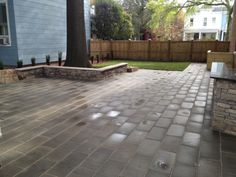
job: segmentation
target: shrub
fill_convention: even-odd
[[[23,61],[22,60],[18,60],[17,63],[17,68],[22,68],[23,66]]]
[[[32,56],[31,61],[32,66],[35,66],[36,62],[36,58],[34,56],[33,58]]]
[[[62,54],[63,54],[60,50],[58,53],[58,65],[61,66],[62,60]]]
[[[126,13],[124,8],[115,0],[96,0],[95,6],[95,10],[96,14],[95,15],[92,19],[92,30],[96,35],[99,39],[103,39],[108,40],[112,39],[115,40],[122,40],[131,38],[131,37],[134,33],[134,28],[132,24],[132,20],[131,16],[127,13]]]
[[[4,69],[4,65],[2,61],[0,59],[0,70],[3,70]]]
[[[46,64],[49,65],[50,65],[50,55],[46,55]]]

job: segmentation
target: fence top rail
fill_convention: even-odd
[[[195,40],[187,41],[180,41],[168,40],[164,41],[150,40],[97,40],[97,39],[95,40],[91,39],[90,41],[95,43],[104,42],[120,43],[130,42],[135,43],[144,43],[148,42],[155,43],[169,43],[167,42],[176,43],[192,43],[190,42],[197,43],[213,43],[217,42],[222,43],[229,43],[229,41],[220,41],[216,40],[208,41],[193,41]]]

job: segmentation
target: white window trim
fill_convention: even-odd
[[[6,8],[7,18],[8,32],[9,44],[5,45],[2,45],[0,44],[1,47],[7,47],[11,46],[11,35],[10,24],[9,11],[8,4],[8,0],[0,0],[0,3],[5,3],[6,4]]]

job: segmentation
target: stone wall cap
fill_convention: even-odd
[[[89,68],[79,67],[75,67],[61,66],[50,66],[47,65],[43,67],[46,68],[52,68],[61,69],[76,70],[81,70],[92,71],[96,71],[99,69],[93,68]]]
[[[234,69],[229,69],[224,62],[213,62],[212,65],[210,77],[216,79],[226,80],[236,82],[236,70]]]
[[[215,55],[231,55],[235,53],[233,52],[214,52],[210,51],[210,53],[208,50],[208,54]]]
[[[44,65],[39,65],[37,66],[33,66],[21,68],[17,68],[14,70],[19,71],[25,71],[32,70],[39,69],[44,67]]]
[[[128,65],[128,63],[120,63],[118,64],[112,65],[101,68],[99,68],[99,71],[104,71],[114,69],[119,67],[123,67]]]
[[[64,70],[68,70],[75,71],[75,70],[80,71],[84,71],[101,72],[109,71],[111,70],[122,67],[127,67],[128,64],[126,63],[121,63],[113,65],[112,65],[101,68],[91,68],[75,67],[61,66],[57,66],[43,65],[33,66],[21,68],[17,68],[14,70],[19,71],[21,72],[34,70],[39,69],[46,69],[46,70],[51,68],[52,69]]]

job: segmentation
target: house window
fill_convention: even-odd
[[[193,33],[186,33],[185,41],[186,40],[193,40]]]
[[[203,26],[207,26],[207,18],[204,18],[203,22]]]
[[[190,25],[192,28],[194,21],[194,19],[192,18],[190,18]]]
[[[212,19],[212,23],[215,24],[216,22],[216,17],[213,17]]]
[[[210,38],[213,40],[217,39],[216,38],[216,33],[210,33]]]
[[[10,45],[10,39],[9,24],[8,17],[7,4],[6,0],[0,0],[0,45]]]
[[[206,38],[206,33],[202,33],[202,40],[205,40]]]
[[[193,36],[194,40],[199,40],[199,33],[194,33],[194,38]]]

